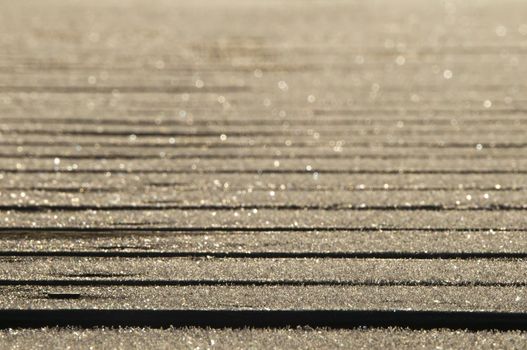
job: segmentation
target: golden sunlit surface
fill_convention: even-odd
[[[23,0],[0,2],[0,326],[0,343],[9,348],[90,348],[276,348],[519,348],[524,343],[527,326],[527,201],[527,127],[526,106],[527,4],[519,0],[490,1],[400,0],[345,1],[289,0],[103,1]]]

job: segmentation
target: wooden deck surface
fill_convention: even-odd
[[[402,0],[343,1],[289,0],[103,1],[27,0],[0,2],[0,324],[0,341],[11,346],[31,347],[30,339],[38,339],[47,346],[100,344],[104,349],[133,346],[243,348],[245,343],[260,347],[413,347],[431,344],[449,347],[516,347],[524,342],[527,325],[527,84],[523,78],[527,73],[527,4],[521,1],[434,1]],[[78,325],[88,329],[11,329]],[[91,326],[136,327],[122,330],[95,329]],[[199,328],[161,330],[159,326],[190,326]],[[359,326],[382,327],[374,330],[348,329]],[[232,330],[225,327],[273,328]]]

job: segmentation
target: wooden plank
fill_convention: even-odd
[[[189,210],[168,209],[163,211],[155,210],[126,211],[90,210],[74,213],[67,211],[33,211],[28,212],[5,211],[2,231],[37,228],[49,230],[55,227],[61,230],[84,229],[125,229],[129,228],[147,230],[204,230],[208,229],[231,230],[241,229],[248,230],[307,230],[312,231],[328,229],[374,230],[385,229],[389,230],[412,229],[439,230],[496,230],[505,229],[523,231],[527,228],[527,219],[524,214],[524,210],[491,211],[458,211],[402,210],[353,210],[349,211],[337,210],[331,211],[318,209],[306,210],[296,208],[291,210],[258,209],[256,213],[252,210],[231,209],[227,210]]]
[[[193,209],[211,210],[254,209],[278,209],[282,210],[319,209],[332,211],[339,210],[365,210],[369,209],[384,210],[496,210],[526,209],[525,200],[526,190],[502,191],[477,190],[464,190],[378,191],[289,191],[285,189],[270,189],[262,190],[242,189],[226,191],[220,190],[210,191],[205,199],[202,191],[194,190],[182,190],[177,187],[161,187],[149,188],[147,192],[141,187],[120,194],[116,201],[117,190],[70,191],[34,190],[17,187],[0,193],[0,211],[62,210],[79,211],[92,209],[113,210],[136,210]]]
[[[66,329],[48,328],[46,329],[21,329],[0,331],[0,342],[11,348],[31,348],[37,343],[46,348],[57,348],[70,345],[74,347],[81,342],[87,346],[99,346],[116,349],[147,348],[153,346],[164,348],[205,348],[214,346],[219,349],[236,349],[257,348],[263,345],[278,348],[307,348],[312,347],[324,349],[341,346],[351,346],[355,348],[368,347],[391,349],[429,347],[441,347],[447,345],[457,348],[491,348],[492,344],[499,348],[520,348],[526,340],[525,332],[496,332],[482,331],[478,332],[442,330],[412,331],[401,329],[380,330],[376,329],[334,330],[325,330],[304,328],[292,329],[244,329],[240,330],[196,328],[170,329],[152,329],[136,328],[114,329],[107,328],[99,329]]]
[[[354,192],[367,191],[385,192],[410,190],[421,191],[487,191],[492,192],[522,190],[527,187],[527,177],[523,174],[403,174],[352,174],[323,174],[314,179],[313,172],[307,172],[300,174],[179,174],[162,173],[158,174],[140,174],[116,173],[92,174],[78,173],[73,172],[35,173],[0,173],[2,191],[29,191],[33,188],[43,188],[50,191],[64,189],[64,193],[70,189],[78,192],[117,191],[124,194],[146,188],[144,191],[156,191],[156,188],[164,188],[181,192],[201,190],[211,193],[219,191],[250,191],[286,191],[290,193],[297,191],[350,191]]]
[[[321,230],[311,231],[243,231],[204,230],[165,232],[126,230],[117,231],[109,230],[97,232],[83,231],[49,231],[28,229],[13,233],[3,232],[0,242],[0,254],[7,257],[25,255],[48,256],[61,253],[66,256],[151,256],[155,257],[188,256],[260,257],[264,258],[283,257],[339,258],[348,257],[427,259],[437,258],[448,259],[460,259],[526,257],[527,243],[527,231],[458,231],[450,230],[440,231],[428,230],[414,231],[394,230],[352,231],[348,230],[336,231]]]
[[[0,259],[0,285],[40,285],[127,286],[169,285],[182,286],[190,285],[279,286],[448,286],[527,287],[527,279],[522,272],[526,269],[527,260],[455,260],[423,259],[419,260],[389,259],[297,259],[283,258],[279,259],[201,258],[104,258],[88,257],[80,259],[76,257],[5,257]]]
[[[0,300],[1,309],[102,309],[169,310],[187,309],[200,310],[245,310],[249,309],[280,310],[405,310],[474,311],[524,312],[526,305],[524,287],[443,287],[389,286],[205,286],[91,286],[47,286],[30,285],[26,286],[4,286],[0,287],[3,296]],[[53,294],[62,294],[76,295],[74,297],[54,298]]]

